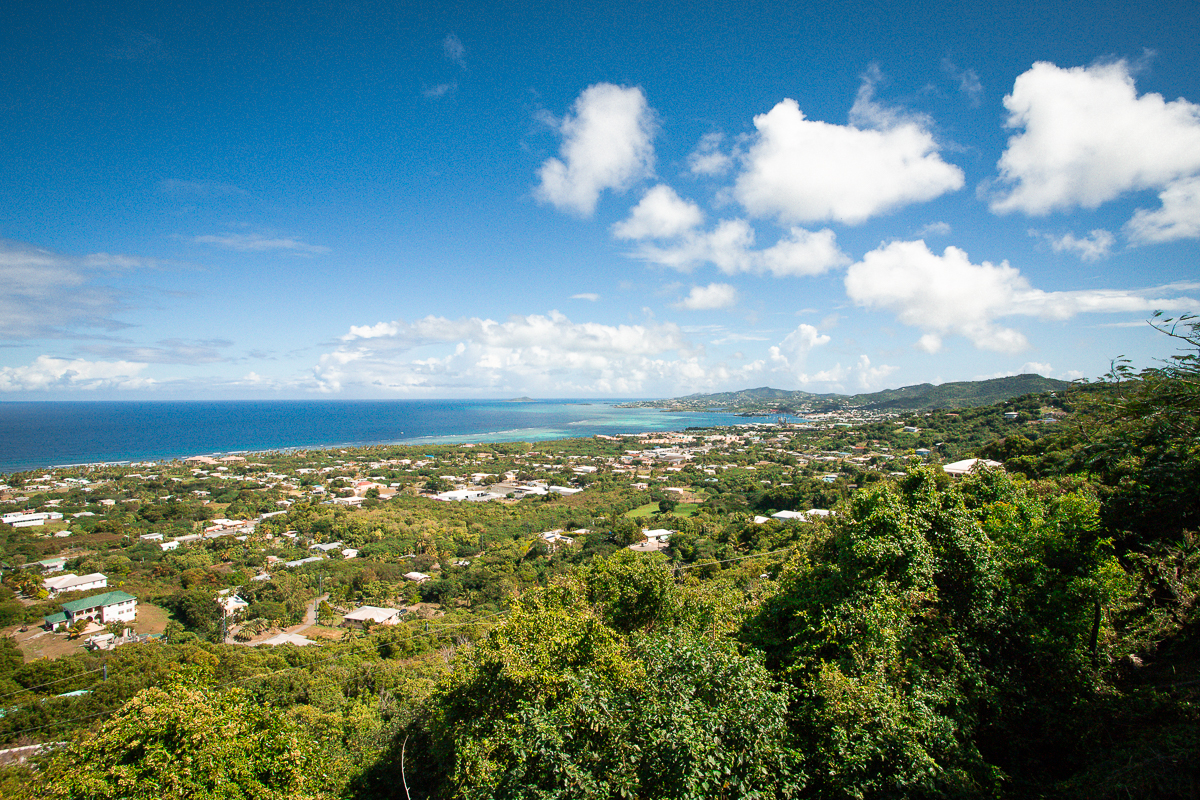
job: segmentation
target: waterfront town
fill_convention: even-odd
[[[670,523],[685,529],[694,560],[717,559],[732,552],[710,537],[694,536],[698,512],[724,512],[722,519],[755,524],[806,521],[825,515],[856,486],[900,475],[908,464],[932,459],[954,472],[954,457],[972,441],[945,442],[943,433],[962,426],[957,411],[909,415],[851,410],[791,423],[761,419],[731,428],[608,436],[553,442],[200,455],[175,461],[77,466],[11,476],[0,488],[1,521],[12,529],[3,566],[6,585],[16,589],[10,619],[21,617],[16,639],[28,657],[164,634],[174,595],[204,586],[218,608],[209,620],[173,618],[187,627],[217,628],[226,641],[257,645],[284,634],[307,645],[303,630],[325,637],[344,635],[343,627],[396,623],[405,614],[440,615],[444,592],[430,589],[471,573],[474,562],[488,560],[487,536],[448,530],[437,505],[495,504],[516,521],[527,508],[559,511],[567,523],[536,531],[527,522],[515,546],[547,557],[595,539],[616,506],[622,519],[637,523],[624,546],[643,552],[685,553],[679,539],[672,549]],[[386,588],[376,581],[365,594],[350,580],[333,592],[299,599],[283,613],[270,592],[283,572],[307,576],[335,569],[344,577],[353,558],[358,573],[385,562],[406,566]],[[1039,406],[1021,411],[988,410],[991,425],[1049,425],[1060,412]],[[385,520],[403,508],[404,528],[429,528],[427,535],[393,537]],[[362,615],[367,598],[395,604]]]

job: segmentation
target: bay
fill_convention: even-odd
[[[84,463],[161,460],[219,453],[380,444],[401,444],[527,441],[674,430],[685,428],[745,424],[751,420],[724,413],[666,413],[651,409],[615,407],[623,400],[539,400],[523,402],[489,400],[295,401],[162,401],[16,402],[0,403],[0,473]]]

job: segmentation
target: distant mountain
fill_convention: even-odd
[[[945,408],[958,408],[988,405],[1023,395],[1064,390],[1072,386],[1070,382],[1042,377],[1036,374],[1029,373],[1021,375],[977,381],[953,382],[934,385],[928,383],[850,397],[850,402],[867,404],[876,409]]]
[[[819,394],[762,387],[740,391],[709,394],[696,394],[655,403],[661,407],[682,406],[690,408],[720,408],[737,411],[797,410],[801,405],[816,410],[856,407],[879,410],[918,410],[934,408],[960,408],[987,405],[1028,394],[1063,390],[1072,386],[1069,382],[1047,378],[1033,373],[978,381],[953,382],[936,385],[928,383],[858,395]]]

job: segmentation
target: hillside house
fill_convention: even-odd
[[[51,631],[68,626],[81,619],[106,625],[112,622],[127,622],[136,619],[136,598],[122,591],[114,591],[100,594],[62,604],[62,612],[44,617],[44,626]]]
[[[401,613],[400,609],[369,606],[363,606],[343,616],[342,626],[363,629],[370,625],[395,625],[399,622]]]
[[[943,468],[944,472],[952,476],[959,477],[969,474],[978,470],[1002,468],[1002,464],[996,461],[976,458],[971,458],[944,465]]]
[[[107,577],[99,573],[94,573],[82,576],[78,576],[72,573],[45,578],[42,585],[52,597],[61,593],[107,588]]]

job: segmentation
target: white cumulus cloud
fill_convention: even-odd
[[[690,171],[697,175],[715,176],[727,173],[733,164],[733,158],[721,150],[724,137],[722,133],[715,131],[706,134],[702,137],[696,148],[688,157],[687,161]]]
[[[1120,61],[1088,67],[1063,68],[1041,61],[1016,79],[1012,93],[1004,98],[1008,127],[1022,130],[1011,137],[998,165],[1002,190],[991,202],[992,210],[1001,213],[1016,211],[1037,215],[1075,207],[1094,208],[1127,192],[1150,189],[1165,189],[1200,172],[1200,107],[1181,98],[1170,102],[1154,92],[1139,96],[1127,63]],[[1134,234],[1144,230],[1135,224]],[[1145,230],[1154,230],[1153,222]]]
[[[741,158],[741,171],[732,192],[752,216],[777,218],[784,223],[834,221],[852,225],[912,203],[925,202],[964,185],[963,171],[941,159],[938,145],[922,119],[883,108],[870,100],[874,77],[868,76],[852,115],[853,125],[839,125],[807,119],[794,100],[784,99],[770,111],[754,118],[757,135]]]
[[[1045,319],[1067,319],[1081,313],[1140,312],[1196,308],[1197,300],[1183,296],[1154,296],[1177,287],[1162,287],[1134,290],[1091,290],[1047,292],[1032,287],[1024,276],[1006,262],[973,264],[965,251],[950,246],[939,256],[919,241],[893,242],[870,252],[848,269],[845,281],[848,297],[861,306],[891,310],[903,324],[925,331],[916,345],[929,352],[937,352],[948,335],[964,336],[978,348],[1003,352],[1018,352],[1029,345],[1023,333],[997,323],[998,319],[1010,316],[1030,316]]]
[[[851,261],[837,246],[835,233],[829,228],[814,232],[794,226],[772,246],[755,250],[755,231],[744,219],[721,221],[710,231],[690,231],[667,243],[642,243],[631,255],[646,261],[686,272],[703,263],[711,263],[727,274],[747,273],[789,277],[817,275]]]
[[[55,389],[93,390],[106,388],[137,389],[147,388],[156,383],[151,379],[138,377],[147,364],[124,361],[109,362],[58,358],[42,354],[27,366],[0,368],[0,392],[39,391]]]
[[[728,308],[735,305],[738,300],[738,292],[732,285],[721,283],[714,283],[707,286],[693,286],[688,296],[679,303],[679,307],[690,310],[710,310]]]
[[[897,371],[900,367],[888,365],[873,366],[868,356],[864,354],[861,355],[854,371],[857,377],[859,387],[865,391],[878,388],[888,376]]]
[[[337,349],[320,357],[313,374],[320,392],[339,392],[351,387],[356,393],[410,394],[501,392],[538,393],[556,396],[675,394],[736,385],[763,368],[761,361],[736,369],[708,363],[701,348],[693,346],[675,323],[619,325],[572,321],[557,311],[546,315],[516,316],[504,322],[478,318],[427,317],[413,322],[399,321],[352,327]]]
[[[769,357],[771,361],[801,376],[802,383],[807,381],[802,374],[809,352],[814,348],[827,344],[832,338],[827,335],[821,334],[817,328],[808,324],[801,324],[787,335],[778,345],[769,348]]]
[[[617,238],[638,240],[671,238],[683,234],[703,223],[704,214],[696,204],[682,199],[671,187],[661,184],[649,189],[636,206],[632,209],[628,218],[614,225],[612,231]]]
[[[1200,238],[1200,176],[1174,181],[1160,193],[1161,208],[1151,211],[1139,209],[1125,227],[1126,233],[1133,242],[1141,244],[1163,242],[1189,238]]]
[[[600,83],[589,87],[582,92],[558,128],[563,138],[559,156],[545,161],[540,168],[536,197],[561,209],[590,217],[602,192],[609,189],[621,191],[652,173],[654,161],[653,141],[656,126],[653,112],[640,88]]]

